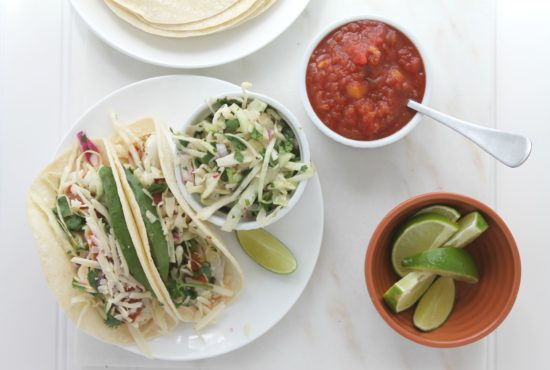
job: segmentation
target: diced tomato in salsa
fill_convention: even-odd
[[[424,67],[420,54],[412,42],[401,32],[382,22],[365,20],[348,23],[338,28],[325,37],[316,47],[310,58],[306,75],[306,82],[308,97],[315,112],[322,122],[338,134],[354,140],[375,140],[391,135],[407,124],[416,113],[405,105],[409,98],[420,102],[424,96],[426,80]]]

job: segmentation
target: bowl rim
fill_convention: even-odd
[[[279,114],[283,117],[288,125],[293,131],[297,140],[300,150],[301,161],[307,163],[311,163],[310,147],[303,128],[294,114],[282,104],[276,100],[265,95],[249,91],[237,91],[233,90],[225,93],[213,95],[208,99],[214,99],[230,97],[242,97],[245,95],[251,98],[256,98],[265,102],[270,106],[276,109]],[[289,200],[288,205],[280,210],[264,227],[272,224],[283,218],[299,201],[305,190],[308,180],[305,180],[300,182]],[[184,198],[195,212],[199,212],[203,207],[192,195],[188,193],[182,180],[180,166],[176,165],[176,178],[178,187]],[[209,108],[208,101],[205,101],[202,105],[198,106],[184,121],[179,128],[180,131],[184,131],[190,126],[194,124]],[[262,228],[257,221],[239,221],[234,230],[250,230]],[[227,219],[215,213],[206,220],[221,228]],[[173,145],[173,155],[178,156],[176,145]]]
[[[491,333],[503,322],[510,312],[515,302],[519,289],[521,278],[521,262],[518,248],[512,233],[502,218],[491,207],[476,199],[462,194],[447,192],[431,192],[412,197],[400,203],[391,209],[380,221],[370,239],[365,257],[364,268],[364,275],[369,295],[373,304],[380,315],[387,324],[398,333],[409,340],[429,347],[446,348],[463,346],[478,341]],[[514,267],[512,272],[515,276],[505,304],[494,318],[491,323],[474,334],[460,339],[445,341],[432,339],[420,336],[420,332],[416,334],[406,330],[393,319],[393,315],[386,310],[382,301],[381,297],[376,296],[376,290],[374,284],[374,276],[369,266],[372,265],[374,252],[380,235],[391,220],[408,208],[426,200],[442,203],[446,201],[458,201],[466,203],[478,209],[489,216],[498,226],[502,231],[512,254]]]
[[[425,89],[421,104],[428,104],[431,98],[432,82],[432,72],[429,58],[425,48],[418,38],[405,27],[395,21],[382,16],[371,14],[364,14],[360,15],[349,16],[336,21],[327,26],[313,38],[306,50],[302,63],[302,77],[299,85],[300,95],[302,102],[307,114],[317,128],[327,136],[337,142],[351,147],[360,148],[376,148],[391,144],[401,139],[411,132],[419,123],[424,116],[418,112],[402,128],[391,135],[384,137],[380,139],[367,141],[350,139],[337,133],[324,124],[314,111],[308,98],[306,82],[307,68],[311,55],[316,47],[326,36],[337,28],[353,21],[366,20],[376,21],[385,23],[403,33],[411,41],[418,51],[423,62],[426,78]]]

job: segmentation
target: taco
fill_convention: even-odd
[[[175,168],[166,130],[151,119],[143,119],[128,126],[120,125],[114,117],[114,123],[117,130],[112,140],[117,156],[115,163],[127,198],[132,209],[140,237],[144,246],[146,256],[157,283],[162,289],[166,305],[172,308],[180,320],[195,323],[195,328],[199,330],[212,321],[237,294],[242,287],[242,272],[236,261],[221,242],[205,224],[201,222],[183,198],[177,186],[175,175]]]
[[[41,173],[31,186],[28,196],[28,214],[33,233],[38,242],[38,249],[41,263],[47,282],[65,313],[83,331],[103,341],[120,345],[136,343],[145,354],[149,354],[146,342],[153,337],[167,332],[177,324],[177,319],[172,311],[163,306],[159,298],[161,293],[154,281],[148,277],[149,271],[141,263],[145,258],[142,245],[135,226],[132,213],[120,185],[118,173],[112,168],[113,158],[105,142],[99,139],[96,145],[81,131],[78,135],[80,143],[62,154]]]

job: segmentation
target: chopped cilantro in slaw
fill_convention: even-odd
[[[223,231],[233,231],[239,222],[256,220],[260,227],[267,225],[272,218],[287,205],[299,183],[313,176],[315,169],[311,163],[306,163],[301,160],[300,150],[295,133],[280,114],[272,107],[258,98],[249,100],[245,93],[245,97],[228,97],[216,100],[210,107],[211,113],[202,120],[190,126],[185,133],[174,133],[182,175],[182,179],[188,193],[197,197],[204,207],[197,213],[201,219],[205,220],[218,211],[226,215],[226,221],[222,227]]]

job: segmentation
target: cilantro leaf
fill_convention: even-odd
[[[282,131],[282,133],[286,139],[290,141],[295,140],[295,136],[293,130],[288,127],[284,127]]]
[[[70,231],[81,231],[83,227],[85,224],[85,220],[82,216],[76,215],[70,215],[64,219],[67,227]]]
[[[211,161],[210,160],[214,158],[214,155],[212,153],[208,152],[200,159],[200,160],[202,164],[207,164]]]
[[[211,276],[212,278],[212,271],[210,263],[206,262],[200,267],[199,272],[205,275],[207,278],[208,280]]]
[[[119,326],[124,323],[122,321],[117,319],[109,312],[107,312],[106,315],[106,317],[104,321],[105,325],[106,325],[111,328],[115,328]]]
[[[263,139],[263,134],[259,132],[256,128],[254,128],[251,134],[251,138],[258,141],[262,139]]]
[[[69,231],[80,231],[85,224],[85,220],[82,216],[78,215],[72,213],[70,208],[68,198],[65,196],[60,196],[57,200],[58,207],[62,217]],[[59,218],[59,214],[58,216],[56,210],[55,213]]]
[[[90,269],[88,272],[87,278],[88,282],[92,288],[94,288],[95,291],[97,291],[99,286],[99,274],[97,270],[95,269]]]
[[[244,161],[244,157],[241,151],[239,150],[235,150],[234,155],[235,160],[236,160],[240,163],[242,163]]]
[[[185,300],[188,296],[192,299],[196,299],[198,295],[194,287],[190,287],[188,283],[178,282],[171,280],[166,284],[170,294],[170,296],[175,303],[177,307],[181,306]]]
[[[278,145],[278,151],[281,153],[285,152],[290,153],[293,151],[294,147],[293,143],[290,141],[286,141]]]
[[[226,168],[223,172],[221,176],[222,176],[222,180],[229,183],[233,182],[233,170],[230,168]]]
[[[226,137],[232,144],[236,151],[237,150],[245,150],[247,146],[238,139],[232,136],[227,136],[226,134]]]
[[[215,111],[217,111],[219,108],[225,104],[228,104],[228,100],[224,98],[218,98],[212,105],[212,109]]]
[[[72,213],[69,206],[68,199],[66,196],[60,196],[57,200],[58,206],[61,213],[61,216],[64,218],[69,217]]]
[[[225,131],[229,133],[235,133],[240,126],[240,123],[238,119],[229,119],[225,121],[225,125],[226,127]]]
[[[157,193],[161,193],[165,191],[168,187],[166,182],[163,182],[157,183],[156,182],[152,184],[146,189],[152,194]]]

